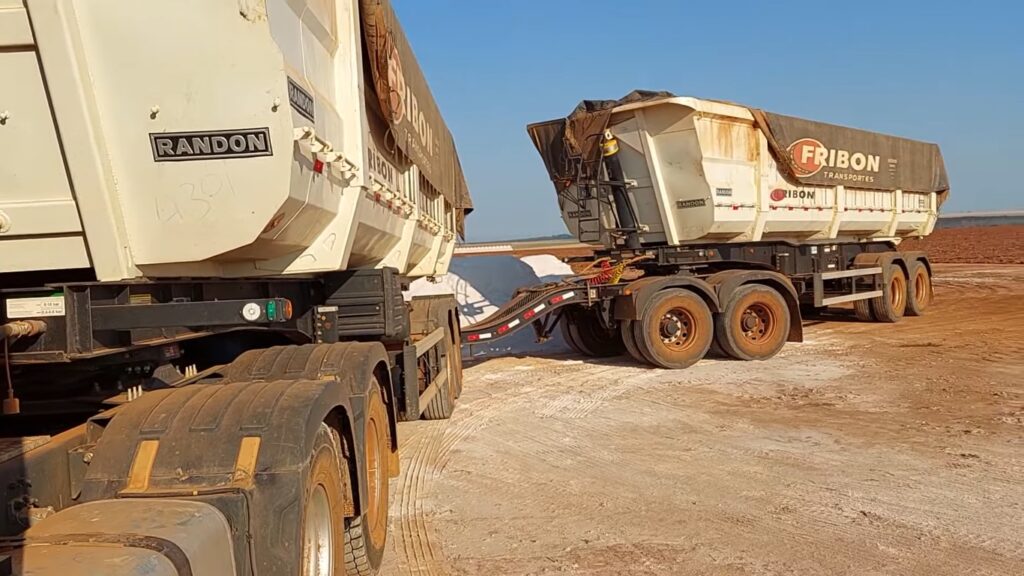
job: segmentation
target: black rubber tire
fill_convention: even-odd
[[[907,297],[906,316],[923,316],[932,303],[934,295],[931,275],[923,261],[916,260],[909,263],[909,271],[907,285]]]
[[[901,266],[893,262],[884,273],[885,280],[882,297],[870,299],[873,316],[878,322],[891,323],[898,322],[904,315],[907,303],[907,284],[906,275]]]
[[[640,350],[636,341],[634,331],[634,320],[625,320],[620,322],[620,331],[622,340],[628,355],[639,363],[646,365],[650,365],[650,363],[644,356]]]
[[[456,400],[460,397],[463,390],[463,385],[464,381],[463,374],[463,364],[461,344],[461,328],[459,324],[457,316],[451,320],[450,331],[450,336],[452,345],[452,349],[451,353],[455,355],[455,388],[454,393]]]
[[[609,329],[604,327],[597,315],[596,311],[586,309],[582,309],[576,317],[576,332],[583,347],[591,352],[593,357],[611,357],[621,355],[627,352],[619,329]]]
[[[447,373],[447,380],[440,385],[438,390],[423,412],[422,419],[427,420],[440,420],[449,419],[452,415],[456,406],[457,390],[459,386],[461,363],[460,351],[454,347],[450,329],[445,327],[446,349],[445,369]]]
[[[372,576],[379,571],[386,546],[388,519],[390,436],[387,412],[381,396],[379,385],[375,382],[367,393],[364,444],[368,492],[367,496],[368,506],[359,516],[347,520],[344,531],[344,557],[345,575]]]
[[[759,361],[771,358],[781,351],[787,340],[791,324],[791,319],[788,307],[782,295],[771,287],[758,284],[749,284],[741,287],[734,292],[722,313],[715,315],[715,341],[724,353],[733,358],[746,361]],[[749,328],[744,325],[748,320],[751,324]]]
[[[305,574],[305,564],[308,560],[305,550],[306,540],[306,515],[310,513],[310,504],[317,489],[322,487],[328,506],[328,517],[331,525],[330,542],[333,549],[332,557],[335,562],[328,572],[333,575],[342,576],[346,574],[343,560],[345,552],[344,537],[344,516],[345,504],[349,494],[348,468],[344,459],[338,432],[325,423],[321,423],[310,452],[309,465],[305,475],[305,486],[302,504],[302,522],[299,529],[300,539],[300,568]]]
[[[681,369],[689,367],[705,357],[712,343],[714,334],[714,320],[710,309],[703,299],[693,292],[681,289],[666,289],[653,296],[645,308],[640,320],[634,324],[634,331],[639,349],[646,359],[656,366],[668,369]],[[677,343],[667,330],[674,328],[683,334],[683,340]],[[671,315],[671,325],[664,322]],[[672,338],[673,342],[666,342],[666,337]]]
[[[563,338],[573,351],[584,356],[593,356],[592,352],[584,348],[583,344],[579,340],[578,329],[575,325],[576,321],[576,317],[575,308],[568,307],[563,310],[559,323]]]
[[[863,322],[875,322],[875,318],[872,309],[871,301],[875,299],[866,299],[864,300],[858,300],[853,302],[855,315],[857,319]]]

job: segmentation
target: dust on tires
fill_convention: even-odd
[[[366,509],[362,510],[360,515],[347,521],[344,531],[344,563],[347,575],[371,576],[377,573],[381,564],[386,543],[388,516],[389,478],[388,466],[391,441],[387,411],[384,405],[378,383],[374,382],[367,393],[367,411],[364,423],[365,470],[367,478]]]
[[[756,284],[750,284],[739,288],[732,296],[722,313],[715,316],[715,341],[727,355],[733,358],[747,361],[768,359],[776,355],[785,345],[791,325],[791,318],[785,301],[779,292],[770,287]]]
[[[931,304],[934,296],[931,275],[926,265],[920,259],[909,263],[908,271],[906,315],[911,316],[922,316]]]
[[[667,289],[655,294],[645,308],[641,318],[633,324],[635,337],[640,351],[653,365],[669,369],[681,369],[693,365],[706,355],[713,341],[714,325],[712,313],[704,300],[694,293],[683,289]]]

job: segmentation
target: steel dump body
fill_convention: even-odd
[[[0,0],[0,114],[0,257],[4,272],[87,269],[100,281],[169,277],[242,277],[324,273],[343,269],[391,267],[408,276],[444,274],[470,202],[452,140],[388,2],[246,1]]]
[[[582,241],[614,248],[623,228],[616,218],[616,207],[592,185],[601,178],[600,145],[606,128],[616,142],[628,200],[638,225],[640,241],[644,246],[781,241],[800,243],[826,241],[860,241],[923,236],[931,232],[949,185],[937,146],[768,113],[733,104],[660,93],[633,95],[615,103],[584,103],[570,118],[532,125],[529,130],[559,191],[561,214],[571,232]]]

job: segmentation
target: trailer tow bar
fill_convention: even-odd
[[[462,328],[462,343],[471,345],[500,339],[511,335],[528,326],[534,325],[539,339],[546,339],[557,322],[557,315],[549,325],[547,321],[553,313],[569,305],[588,302],[589,294],[587,286],[582,284],[562,284],[522,292],[493,314],[482,321]],[[539,322],[541,327],[535,326]]]

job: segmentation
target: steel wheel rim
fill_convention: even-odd
[[[308,501],[305,515],[303,537],[303,576],[329,576],[333,575],[334,559],[334,538],[331,508],[327,492],[323,485],[317,483]]]
[[[893,308],[898,309],[901,307],[904,299],[906,290],[904,285],[900,280],[899,276],[894,275],[894,276],[890,284],[890,298]]]
[[[383,462],[379,451],[380,447],[379,436],[379,424],[375,416],[369,415],[367,425],[365,445],[366,445],[368,505],[367,523],[373,542],[382,542],[380,531],[385,527],[385,523],[380,519],[379,508],[382,497],[381,491],[383,484],[381,477],[383,470]]]
[[[681,351],[691,347],[696,339],[696,319],[689,311],[681,308],[672,308],[664,313],[658,324],[658,339],[668,349],[674,351]]]
[[[768,306],[759,302],[755,302],[744,309],[739,318],[740,330],[745,340],[753,344],[760,344],[766,340],[771,340],[777,328],[777,321],[775,312]]]
[[[926,303],[928,296],[928,287],[926,277],[923,272],[919,272],[915,277],[915,299],[920,304]]]

